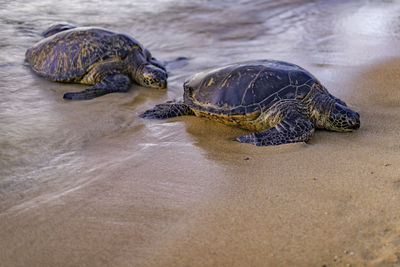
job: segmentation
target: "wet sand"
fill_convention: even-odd
[[[336,133],[317,130],[310,144],[294,144],[262,148],[231,141],[243,130],[192,117],[175,119],[166,124],[149,123],[151,129],[162,137],[158,144],[142,147],[141,154],[123,155],[121,164],[131,166],[122,170],[114,161],[100,170],[95,168],[75,175],[95,174],[96,178],[75,186],[67,192],[45,195],[9,209],[0,215],[0,259],[3,266],[293,266],[365,266],[395,266],[400,264],[400,142],[400,90],[396,90],[400,73],[400,59],[393,59],[359,69],[332,69],[341,79],[335,80],[328,86],[353,88],[340,96],[361,114],[362,128],[354,133]],[[87,149],[87,160],[94,154],[110,158],[119,158],[117,151],[127,151],[146,136],[140,136],[125,145],[116,137],[108,136],[99,147],[94,141]],[[164,134],[168,127],[182,127],[179,135],[169,136]],[[179,141],[186,138],[192,139],[194,146]],[[176,150],[169,149],[172,142]]]

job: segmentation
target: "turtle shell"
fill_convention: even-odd
[[[193,109],[212,113],[228,115],[242,115],[260,111],[272,105],[277,101],[287,99],[303,99],[308,93],[314,83],[320,83],[309,72],[298,66],[287,62],[268,60],[258,60],[238,63],[219,68],[214,69],[196,74],[185,81],[184,86],[184,101]]]
[[[142,45],[134,39],[129,36],[99,28],[87,27],[80,27],[61,32],[44,39],[31,48],[26,51],[26,61],[31,65],[32,69],[40,75],[52,80],[59,81],[78,81],[88,70],[94,64],[105,61],[112,60],[123,60],[133,48],[143,49]]]

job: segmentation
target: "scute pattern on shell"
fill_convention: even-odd
[[[305,70],[296,65],[280,61],[266,60],[261,60],[257,61],[251,61],[234,64],[221,68],[215,69],[197,74],[188,79],[185,83],[184,102],[196,110],[200,110],[212,113],[229,115],[242,114],[246,114],[261,110],[270,106],[278,100],[287,99],[302,99],[307,95],[314,83],[319,83],[318,80]]]
[[[36,73],[49,79],[55,81],[62,81],[66,82],[73,81],[79,81],[88,70],[94,64],[109,60],[123,60],[131,50],[137,48],[142,50],[143,48],[139,42],[129,36],[112,32],[101,28],[85,28],[81,27],[61,32],[44,39],[28,50],[26,54],[26,59]]]

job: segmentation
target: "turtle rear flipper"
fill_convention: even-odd
[[[50,36],[60,32],[62,31],[69,30],[74,28],[78,28],[76,26],[69,24],[57,24],[49,27],[49,28],[42,32],[42,36],[46,38]]]
[[[238,137],[237,141],[246,143],[250,143],[259,146],[263,146],[276,145],[299,142],[307,142],[310,138],[314,132],[314,128],[311,122],[301,117],[290,117],[284,119],[278,124],[274,127],[264,131],[243,136]]]
[[[129,78],[124,75],[119,74],[115,75],[109,75],[105,77],[98,83],[91,87],[90,87],[83,91],[79,92],[69,92],[64,94],[64,99],[75,100],[87,100],[110,93],[119,92],[127,92],[129,89],[131,83]]]
[[[178,102],[170,101],[165,103],[156,105],[154,108],[148,110],[139,116],[139,117],[147,119],[164,119],[169,118],[186,115],[194,115],[194,113],[189,106],[183,103],[184,102]]]

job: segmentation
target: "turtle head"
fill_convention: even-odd
[[[325,122],[325,129],[341,132],[347,132],[355,130],[360,127],[360,118],[359,114],[346,106],[345,106],[337,102],[333,104],[333,105],[330,113],[327,118]]]
[[[134,80],[139,84],[145,87],[157,88],[158,89],[165,89],[167,86],[167,73],[163,70],[153,65],[149,64],[146,64],[136,72],[134,76]]]
[[[346,103],[338,98],[330,94],[327,89],[317,83],[317,86],[314,86],[309,97],[310,109],[311,120],[316,128],[320,128],[340,132],[348,132],[356,130],[360,127],[360,118],[359,114],[355,111],[347,107]]]

